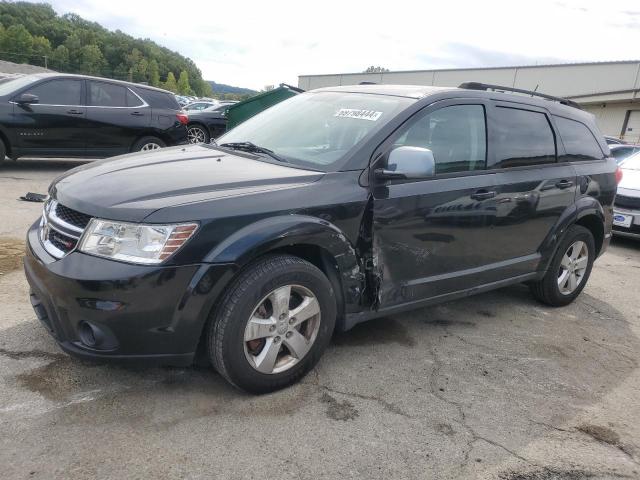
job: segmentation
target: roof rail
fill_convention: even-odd
[[[474,90],[489,90],[519,93],[543,98],[549,100],[558,102],[565,105],[579,109],[583,108],[577,103],[568,99],[545,94],[533,91],[511,87],[487,84],[479,82],[465,82],[460,84],[458,88]]]

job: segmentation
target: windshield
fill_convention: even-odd
[[[0,96],[3,96],[9,94],[38,80],[40,80],[40,77],[32,76],[23,76],[10,80],[0,83]]]
[[[337,92],[311,92],[293,97],[272,107],[242,123],[218,139],[217,144],[248,142],[270,150],[278,156],[291,163],[314,169],[329,171],[337,169],[345,155],[368,135],[378,130],[399,112],[415,101],[409,98],[368,94]]]
[[[627,158],[620,164],[620,168],[624,169],[633,170],[640,170],[640,152],[635,154],[634,154]]]

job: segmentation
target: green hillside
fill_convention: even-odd
[[[75,14],[57,15],[51,6],[43,3],[11,2],[1,1],[0,6],[0,59],[18,63],[27,63],[46,67],[61,72],[78,73],[146,83],[184,94],[211,95],[211,88],[208,82],[204,81],[200,71],[192,60],[157,44],[149,39],[137,39],[120,31],[109,31],[97,23],[88,21]]]

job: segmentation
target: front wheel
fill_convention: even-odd
[[[595,243],[592,233],[587,229],[578,225],[573,225],[568,230],[563,240],[559,246],[551,262],[549,269],[542,280],[530,283],[530,288],[534,296],[543,303],[552,306],[563,306],[572,302],[580,293],[585,286],[590,275],[595,257]]]
[[[259,260],[244,271],[233,283],[209,320],[208,345],[209,356],[216,370],[237,388],[254,393],[264,393],[279,389],[295,383],[316,364],[329,342],[334,328],[336,316],[336,304],[332,285],[322,271],[311,264],[297,257],[286,255],[272,255]]]
[[[203,126],[198,124],[188,126],[188,139],[189,143],[196,144],[205,143],[209,143],[210,137],[209,133],[207,131]]]

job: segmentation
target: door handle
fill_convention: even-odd
[[[564,179],[559,181],[554,185],[558,188],[561,189],[563,189],[569,188],[575,184],[571,181]]]
[[[471,198],[475,200],[484,200],[493,198],[497,195],[497,191],[490,191],[483,189],[477,191],[470,195]]]
[[[77,115],[82,115],[84,112],[80,110],[72,109],[67,111],[68,114]]]
[[[144,116],[144,113],[137,111],[135,111],[131,113],[131,115],[136,116]]]

